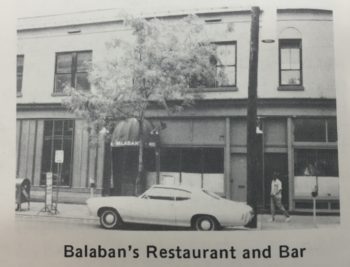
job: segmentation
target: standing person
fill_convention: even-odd
[[[274,221],[275,219],[275,211],[276,207],[281,210],[286,217],[286,222],[290,221],[290,216],[284,207],[282,203],[282,184],[280,180],[278,178],[279,174],[276,172],[274,172],[272,177],[271,186],[271,214],[272,216],[271,221]]]

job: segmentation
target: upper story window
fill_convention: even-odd
[[[211,89],[215,88],[219,90],[224,88],[231,87],[231,88],[236,87],[236,57],[237,53],[236,48],[236,41],[227,41],[223,42],[215,42],[216,48],[216,57],[211,58],[210,61],[211,63],[216,65],[216,77],[212,80],[208,79],[204,82],[206,87]],[[199,86],[196,77],[192,77],[192,80],[190,86],[194,88]]]
[[[88,71],[91,64],[92,56],[92,51],[80,51],[78,52],[64,52],[56,54],[55,79],[54,89],[54,93],[63,93],[66,86],[70,86],[75,88],[79,90],[90,90],[90,84],[88,80]]]
[[[17,94],[21,94],[22,90],[22,85],[23,73],[24,55],[17,55]]]
[[[222,78],[218,77],[215,81],[215,87],[235,87],[236,85],[236,42],[219,42],[221,43],[216,43],[217,47],[217,56],[219,60],[217,62],[217,74],[219,77],[220,73],[224,74]]]
[[[280,86],[302,86],[302,46],[301,39],[280,39],[279,42],[279,82]]]

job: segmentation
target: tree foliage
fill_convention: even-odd
[[[192,104],[195,99],[201,97],[200,89],[207,85],[217,77],[216,69],[215,46],[204,38],[203,24],[196,16],[190,16],[177,21],[154,19],[148,20],[140,18],[129,18],[125,20],[125,26],[131,33],[129,40],[117,39],[113,40],[106,45],[106,60],[93,64],[89,76],[91,91],[82,91],[70,89],[69,96],[64,102],[69,110],[86,119],[90,126],[91,136],[96,136],[102,127],[106,127],[110,133],[116,121],[125,118],[136,118],[140,125],[138,174],[135,180],[135,194],[139,194],[140,184],[143,179],[143,127],[146,111],[151,104],[164,108],[169,112],[179,111],[188,105]]]
[[[140,120],[144,119],[146,110],[151,104],[155,104],[171,112],[181,110],[186,106],[191,105],[195,99],[201,97],[201,89],[214,80],[217,75],[216,70],[215,47],[210,40],[206,40],[202,22],[195,16],[189,16],[175,22],[158,19],[128,18],[124,21],[126,29],[130,30],[130,36],[129,40],[117,39],[112,40],[106,44],[106,56],[104,60],[92,64],[89,76],[92,90],[88,91],[75,90],[73,87],[69,89],[69,97],[63,100],[68,109],[87,120],[93,133],[97,133],[101,128],[110,126],[117,119],[134,117]]]

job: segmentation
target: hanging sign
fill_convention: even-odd
[[[64,151],[62,150],[56,150],[55,153],[55,163],[63,163],[64,161]]]

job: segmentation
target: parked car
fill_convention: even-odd
[[[101,226],[107,229],[117,228],[125,223],[132,223],[190,227],[196,230],[215,230],[227,227],[244,226],[253,218],[253,212],[252,208],[244,203],[228,200],[204,189],[196,188],[190,188],[179,186],[171,186],[155,185],[138,197],[130,196],[104,197],[98,197],[87,199],[87,205],[91,214],[99,217]]]

